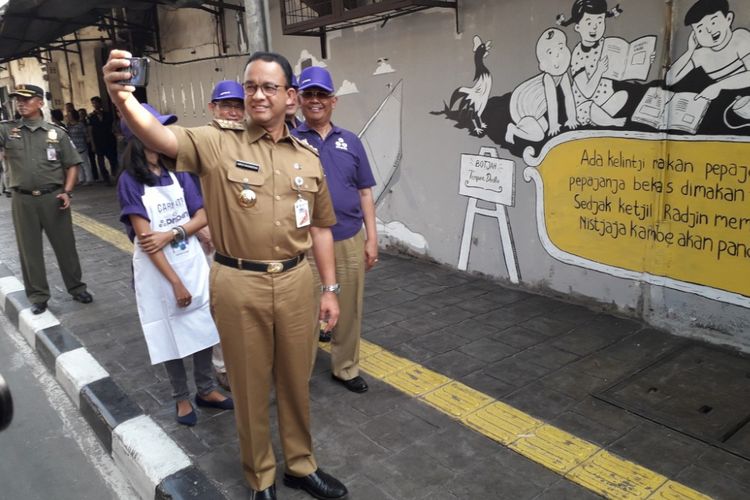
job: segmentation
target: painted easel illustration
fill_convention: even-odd
[[[514,206],[514,179],[515,165],[513,161],[500,159],[495,147],[481,147],[478,155],[468,154],[461,154],[459,194],[469,198],[460,250],[458,269],[467,270],[475,217],[481,215],[497,219],[500,233],[503,254],[510,282],[518,284],[520,278],[506,206]],[[478,205],[479,200],[491,204],[495,208],[483,208]]]

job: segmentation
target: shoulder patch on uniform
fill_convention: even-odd
[[[244,122],[240,122],[228,120],[220,119],[214,119],[213,121],[219,128],[224,129],[244,131],[246,128]]]
[[[306,140],[308,139],[303,138],[299,138],[293,135],[289,136],[297,143],[312,152],[317,156],[319,153],[317,149]]]

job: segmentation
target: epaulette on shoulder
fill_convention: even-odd
[[[317,149],[306,140],[308,139],[303,138],[299,138],[293,135],[291,135],[292,139],[301,146],[315,154],[317,156],[319,156],[319,153]]]
[[[245,123],[240,121],[240,122],[228,120],[220,119],[213,119],[214,123],[221,129],[244,131],[246,128]]]

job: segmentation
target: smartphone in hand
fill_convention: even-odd
[[[130,59],[130,66],[127,70],[132,74],[130,79],[120,81],[121,84],[126,85],[131,85],[137,87],[144,87],[148,85],[149,71],[149,59],[146,57],[134,57]]]

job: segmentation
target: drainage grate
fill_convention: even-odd
[[[689,344],[658,360],[653,364],[625,378],[596,396],[596,397],[680,432],[740,455],[750,460],[750,359],[746,356],[695,344]]]

